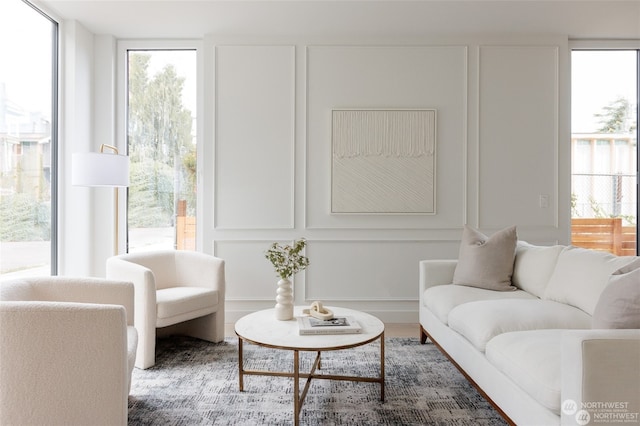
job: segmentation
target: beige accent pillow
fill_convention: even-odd
[[[595,308],[592,320],[592,328],[605,329],[640,329],[640,257],[625,267],[619,269],[612,274],[607,285],[600,296]]]
[[[459,256],[453,279],[453,284],[462,285],[500,291],[512,291],[517,289],[511,285],[511,278],[513,273],[517,235],[515,226],[509,227],[499,231],[489,237],[470,227],[465,225],[459,252]]]

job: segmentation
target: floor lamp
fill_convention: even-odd
[[[118,253],[119,215],[118,203],[119,197],[118,191],[119,187],[125,187],[129,186],[129,157],[124,155],[119,155],[116,147],[104,144],[100,146],[100,153],[74,153],[72,156],[72,185],[77,186],[100,187],[114,187],[115,199],[115,228],[114,251],[117,256]],[[113,152],[104,153],[105,148]]]

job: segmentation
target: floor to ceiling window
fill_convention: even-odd
[[[638,194],[637,178],[638,162],[638,93],[640,50],[573,50],[571,58],[572,65],[572,206],[572,244],[580,246],[608,251],[620,255],[633,255],[637,253]]]
[[[196,250],[195,226],[197,190],[196,99],[196,75],[197,49],[150,49],[140,48],[126,48],[127,78],[127,109],[126,120],[128,153],[131,163],[127,213],[128,251],[131,252],[162,248],[173,248],[181,250]]]
[[[0,277],[11,278],[22,274],[37,275],[56,274],[56,214],[56,146],[57,40],[58,24],[26,1],[18,0],[2,0],[0,7],[0,112]]]

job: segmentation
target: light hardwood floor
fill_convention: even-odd
[[[419,338],[419,324],[403,323],[385,323],[385,337],[406,337],[413,338],[411,337]],[[234,324],[228,323],[225,326],[225,336],[230,337],[235,337]]]

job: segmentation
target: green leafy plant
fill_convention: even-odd
[[[308,258],[301,254],[302,251],[306,245],[306,240],[303,238],[294,242],[292,246],[279,244],[274,242],[266,252],[265,256],[273,265],[278,276],[283,279],[287,279],[296,273],[306,269],[310,263]]]

